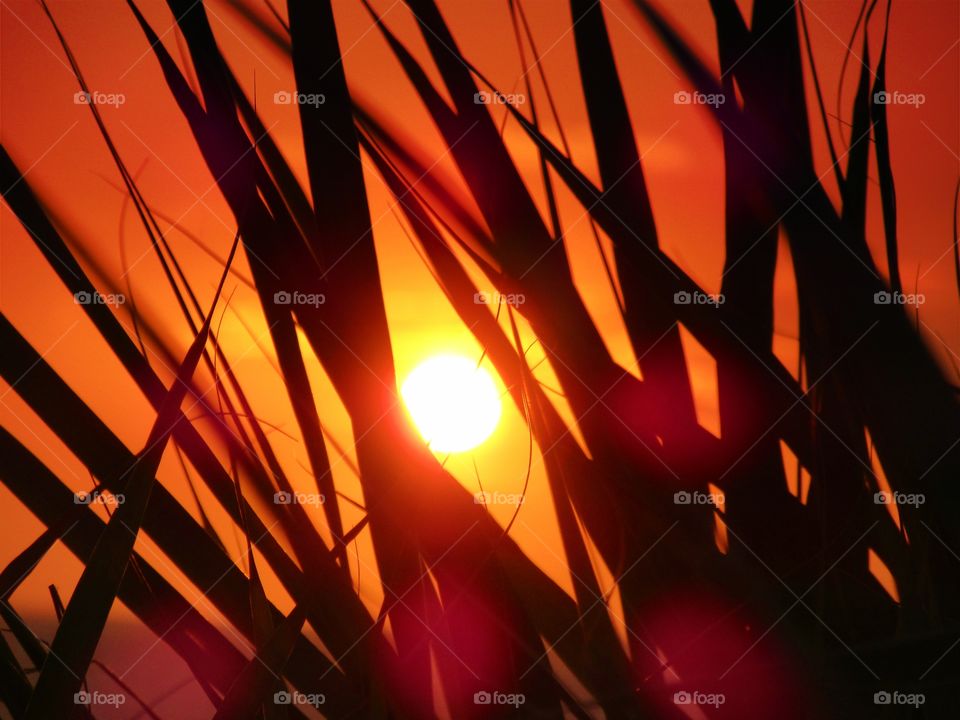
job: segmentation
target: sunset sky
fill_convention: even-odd
[[[43,8],[32,0],[3,0],[0,18],[0,138],[102,292],[125,296],[114,312],[132,334],[134,305],[150,363],[166,384],[193,339],[89,110],[74,100],[79,87]],[[924,296],[916,318],[922,335],[954,383],[960,383],[960,327],[953,257],[954,195],[960,169],[960,5],[952,1],[906,0],[894,3],[890,23],[886,84],[894,92],[923,95],[922,105],[889,105],[904,291]],[[107,128],[205,309],[210,304],[237,227],[131,13],[122,0],[50,1],[50,6],[92,90],[122,96],[123,104],[101,108]],[[722,136],[706,108],[675,103],[675,94],[692,88],[629,0],[605,0],[604,8],[664,251],[708,292],[719,292],[724,256]],[[6,205],[0,209],[0,308],[18,330],[133,452],[142,447],[156,414]],[[547,134],[559,146],[562,138],[547,108],[540,69],[549,82],[573,161],[600,185],[577,68],[569,4],[553,0],[523,2],[543,62],[524,76],[506,1],[440,2],[462,53],[504,92],[525,94],[528,80]],[[364,155],[365,178],[398,378],[402,381],[417,364],[437,354],[459,354],[480,362],[483,350],[445,297],[411,238],[394,198]],[[492,436],[474,450],[447,457],[445,466],[471,491],[515,493],[528,493],[510,535],[561,587],[573,593],[540,453],[489,359],[482,360],[501,393],[503,414]],[[417,157],[469,206],[472,202],[437,128],[361,2],[333,1],[344,66],[353,100],[415,148]],[[307,458],[276,362],[259,300],[250,283],[249,257],[239,251],[212,326],[286,470],[298,489],[313,488]],[[289,58],[231,1],[205,3],[218,43],[272,136],[309,192],[296,106],[276,104],[274,94],[295,89]],[[803,3],[834,141],[842,154],[850,143],[849,112],[865,48],[847,48],[860,3],[812,0]],[[615,361],[640,376],[587,216],[563,184],[556,184],[574,280]],[[349,417],[304,337],[300,337],[339,492],[363,506]],[[76,491],[92,487],[89,471],[6,384],[0,384],[0,422]],[[12,599],[23,614],[50,618],[49,584],[56,583],[66,602],[83,566],[64,548],[57,545]],[[797,309],[789,249],[781,237],[777,270],[775,352],[793,373],[797,367]],[[712,69],[717,67],[714,23],[706,0],[674,0],[660,5]],[[684,330],[683,337],[701,426],[720,435],[714,359]],[[5,565],[45,528],[2,486],[3,524],[0,564]],[[133,676],[178,658],[142,628],[126,643],[108,631],[101,648],[121,665],[148,654]],[[545,217],[546,202],[535,148],[502,107],[493,107],[513,156]],[[402,2],[372,0],[372,6],[431,73],[437,72],[409,9]],[[351,554],[351,572],[365,605],[375,614],[383,603],[369,533],[364,531]],[[549,364],[522,314],[514,312],[530,364],[564,419],[573,420]],[[143,0],[138,5],[193,83],[185,48],[165,2]],[[165,453],[158,477],[192,515],[201,517],[176,450]],[[243,539],[187,465],[201,500],[222,537],[236,539],[226,550],[245,568]],[[807,88],[818,173],[834,199],[837,194],[812,85]],[[886,268],[876,172],[871,169],[868,240],[879,268]],[[277,38],[285,33],[265,4],[249,3],[258,21]],[[884,36],[879,12],[870,25],[869,64],[874,65]],[[262,562],[270,595],[285,613],[293,604]],[[142,533],[136,548],[163,569],[166,559]],[[458,253],[481,291],[495,288],[464,253]],[[216,406],[211,375],[202,367],[194,381]],[[346,528],[363,518],[363,510],[341,501]],[[489,509],[505,527],[516,507],[501,505]],[[175,583],[189,599],[200,593],[170,568]],[[119,628],[133,617],[118,603],[111,617]],[[196,426],[218,448],[208,418]],[[324,537],[330,539],[319,507],[312,516]],[[188,419],[201,413],[189,397],[184,406]],[[504,305],[499,321],[509,335],[510,314]],[[839,106],[836,92],[848,53]],[[178,684],[175,674],[163,679],[167,690]]]

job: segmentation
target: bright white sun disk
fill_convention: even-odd
[[[461,452],[474,448],[490,436],[498,423],[501,412],[499,394],[493,380],[487,371],[466,357],[451,355],[438,355],[423,361],[408,375],[401,388],[401,395],[417,428],[432,450],[442,452]]]

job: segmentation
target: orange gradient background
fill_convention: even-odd
[[[153,368],[167,383],[192,338],[88,108],[73,102],[78,86],[48,20],[34,0],[4,0],[0,6],[0,138],[100,290],[127,296],[115,313],[132,334],[134,302]],[[925,95],[922,107],[889,106],[903,290],[926,296],[915,322],[954,383],[960,343],[960,317],[952,254],[954,193],[960,168],[960,47],[960,4],[921,0],[895,3],[891,14],[887,85],[892,90]],[[204,306],[209,303],[237,228],[143,37],[123,0],[55,1],[49,3],[92,90],[125,95],[122,107],[101,109],[108,129]],[[720,134],[706,109],[673,104],[674,93],[691,87],[627,0],[607,0],[604,7],[664,251],[709,292],[719,292],[723,260],[723,160]],[[35,348],[132,451],[141,448],[156,415],[10,211],[0,208],[0,309]],[[455,313],[409,239],[394,198],[365,161],[367,188],[398,378],[435,353],[459,353],[479,360],[483,351]],[[250,279],[247,257],[238,254],[213,326],[294,487],[309,492],[314,483]],[[517,408],[504,395],[502,420],[492,437],[473,451],[449,457],[446,467],[474,493],[478,473],[487,492],[521,493],[532,459],[526,500],[510,533],[559,585],[573,594],[541,460]],[[333,0],[344,65],[352,97],[412,143],[425,163],[458,187],[457,171],[438,132],[363,6],[352,0]],[[295,88],[289,59],[228,1],[206,3],[213,30],[235,73],[304,186],[308,188],[296,106],[274,104],[274,92]],[[557,0],[526,0],[527,13],[575,163],[599,184],[575,57],[569,6]],[[116,604],[97,657],[130,670],[129,683],[173,694],[163,707],[209,707],[180,659]],[[526,92],[506,0],[441,0],[440,6],[465,56],[505,92]],[[834,140],[843,153],[849,141],[849,113],[863,48],[858,40],[848,61],[839,107],[835,91],[860,3],[811,0],[804,4]],[[561,218],[575,281],[615,360],[636,374],[636,364],[583,209],[558,183]],[[6,384],[0,384],[0,421],[72,489],[89,489],[90,474]],[[363,505],[347,413],[304,341],[304,349],[339,493]],[[45,640],[53,636],[48,584],[56,584],[66,603],[83,566],[57,544],[11,599]],[[797,368],[797,309],[788,248],[781,239],[777,270],[775,351],[788,368]],[[706,0],[676,0],[661,5],[712,68],[717,68],[713,20]],[[684,341],[701,425],[719,435],[715,371],[712,358],[685,332]],[[2,486],[3,522],[0,565],[5,565],[45,528]],[[384,600],[367,531],[358,537],[350,565],[359,593],[374,614]],[[401,1],[377,0],[371,4],[432,74],[435,69],[409,10]],[[504,138],[542,210],[546,208],[535,149],[513,121],[506,121]],[[225,622],[142,533],[136,548],[218,627]],[[165,2],[137,2],[169,51],[191,78],[183,44]],[[232,557],[245,569],[243,539],[199,482],[197,493]],[[195,517],[200,512],[173,448],[165,454],[158,477]],[[812,85],[807,91],[818,171],[834,199],[836,191]],[[868,241],[880,268],[886,271],[878,190],[870,183]],[[261,562],[268,592],[281,611],[292,604]],[[882,39],[882,17],[871,23],[870,57],[875,63]],[[254,14],[277,34],[284,31],[263,5],[250,2]],[[343,501],[344,525],[350,528],[363,517],[363,510]],[[534,373],[550,389],[558,386],[547,362]],[[495,506],[489,510],[506,526],[516,508]],[[494,290],[488,281],[462,256],[480,289]],[[574,420],[560,395],[547,391],[566,420]],[[538,99],[544,93],[538,70],[528,76]],[[557,127],[546,114],[545,133],[559,145]],[[535,343],[526,357],[535,366],[545,355]],[[518,315],[525,348],[536,339]],[[197,385],[212,389],[212,377],[201,369]],[[329,541],[320,509],[314,520]],[[209,438],[209,420],[202,419],[197,428]],[[491,108],[497,119],[506,119],[503,107]]]

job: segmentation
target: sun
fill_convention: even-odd
[[[442,452],[462,452],[474,448],[486,440],[495,429],[501,414],[501,404],[498,391],[489,373],[467,357],[453,355],[437,355],[424,360],[408,375],[401,387],[401,395],[415,425],[432,450]]]

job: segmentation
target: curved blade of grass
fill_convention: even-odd
[[[596,473],[564,425],[553,405],[547,401],[539,387],[528,374],[514,349],[487,308],[474,302],[477,289],[448,247],[424,208],[404,180],[377,146],[365,134],[360,141],[373,159],[379,171],[396,198],[435,271],[439,283],[464,323],[475,335],[503,379],[519,410],[525,412],[525,402],[520,389],[523,383],[539,407],[536,419],[531,425],[541,447],[550,448],[545,460],[555,502],[564,504],[556,510],[561,520],[572,520],[570,513],[562,513],[563,507],[570,508],[564,483],[592,476]],[[599,588],[593,596],[583,594],[584,585],[595,587],[593,570],[581,549],[584,543],[574,522],[561,522],[561,529],[568,560],[578,581],[575,588],[580,606],[584,610],[595,602]],[[593,692],[602,698],[611,694],[603,686],[617,683],[609,665],[601,671],[586,657],[581,658],[564,646],[562,650],[565,661]],[[583,628],[583,635],[590,638],[591,648],[598,649],[613,633],[605,633],[605,624],[609,630],[609,616],[595,612],[589,628]],[[616,640],[603,654],[616,667],[616,658],[623,653]]]
[[[249,598],[251,621],[254,639],[255,654],[261,658],[267,651],[267,647],[274,632],[274,627],[272,609],[265,592],[256,563],[250,532],[244,516],[243,518],[243,529],[247,544],[246,548],[250,578],[249,589]],[[272,703],[264,703],[263,708],[264,720],[282,720],[284,713]],[[234,478],[238,504],[242,509],[244,505],[239,479],[234,468]],[[287,655],[293,650],[293,637]],[[279,679],[274,688],[280,687]],[[217,711],[223,712],[224,704]],[[243,673],[237,679],[243,678]]]
[[[7,600],[56,542],[72,528],[76,521],[66,514],[59,522],[47,528],[39,537],[12,560],[0,574],[0,600]]]
[[[198,682],[214,703],[221,697],[244,662],[243,656],[215,629],[141,556],[134,554],[140,573],[125,573],[118,597],[157,637],[162,639],[183,658]],[[84,506],[74,503],[74,493],[60,482],[44,465],[5,430],[0,429],[0,450],[6,461],[0,471],[0,478],[16,497],[42,522],[50,526],[62,522],[62,517],[71,516],[77,524],[62,539],[64,546],[82,562],[87,562],[106,524]],[[33,635],[24,630],[24,638],[33,648],[28,653],[38,669],[43,665],[46,650]]]
[[[151,709],[150,703],[146,701],[137,693],[118,675],[109,668],[106,664],[94,659],[91,664],[97,667],[122,689],[125,694],[134,700],[144,713],[152,720],[161,720],[160,716]]]
[[[281,194],[253,151],[260,141],[269,138],[265,130],[252,145],[239,124],[230,88],[236,85],[217,48],[203,9],[184,3],[170,3],[191,51],[206,103],[205,113],[156,35],[132,1],[128,3],[160,63],[165,78],[188,121],[207,162],[242,228],[255,282],[284,374],[290,400],[302,432],[314,475],[329,503],[322,505],[333,534],[342,535],[342,525],[327,456],[313,398],[289,309],[275,304],[275,291],[305,289],[304,278],[316,279],[305,271],[316,263],[316,248],[309,242],[316,224],[303,219],[299,225],[291,212],[302,205],[282,198],[298,198],[299,187],[289,181]],[[307,566],[316,565],[311,546],[320,542],[302,507],[288,506],[288,517],[298,531],[289,534],[300,562]],[[292,242],[285,252],[279,252],[280,245],[273,240],[279,232]],[[311,251],[301,264],[292,259],[299,249]],[[346,573],[346,564],[340,547],[333,549],[339,555],[341,572]],[[281,271],[288,283],[284,288],[274,268]],[[282,481],[279,464],[273,463],[273,472]],[[290,175],[278,174],[278,181],[290,180]]]
[[[623,208],[612,209],[603,198],[602,193],[578,170],[513,106],[507,105],[507,109],[544,152],[548,160],[585,208],[589,208],[591,213],[611,238],[625,245],[638,245],[630,229],[620,219]],[[752,366],[757,360],[731,333],[743,325],[743,321],[722,307],[715,309],[692,304],[675,306],[667,312],[678,312],[682,320],[713,355],[725,354],[739,358],[746,366]],[[798,416],[804,414],[805,408],[794,403],[799,390],[785,394],[784,388],[794,389],[796,385],[789,373],[772,353],[765,351],[757,357],[777,376],[757,378],[764,386],[758,395],[777,399],[776,405],[771,404],[766,427],[778,417],[789,431],[787,437],[792,449],[800,456],[808,459],[806,426]],[[683,291],[693,294],[702,291],[676,264],[662,253],[656,252],[658,262],[650,264],[650,279],[658,289],[651,297],[665,306],[675,293]],[[381,30],[429,108],[437,107],[433,118],[442,127],[449,110],[429,83],[423,71],[405,48],[382,24]],[[690,60],[709,87],[703,92],[720,92],[708,73],[691,54]],[[738,112],[724,104],[718,110],[735,126],[743,125]],[[716,443],[696,426],[693,431],[705,448]],[[470,62],[460,57],[460,62],[489,86],[494,87]],[[579,370],[579,363],[574,363],[577,377],[590,377],[597,370]],[[728,448],[731,456],[726,466],[744,451]],[[535,324],[535,331],[549,343],[552,331],[547,330],[546,337]],[[562,282],[557,274],[551,276],[551,288]],[[587,342],[579,329],[576,333],[580,344]],[[682,457],[679,461],[671,460],[671,466],[683,467]],[[593,368],[604,365],[594,359]],[[793,408],[787,414],[783,415],[783,408]],[[564,367],[557,367],[557,371],[562,374]],[[427,172],[425,167],[416,177]],[[564,317],[571,316],[564,310]],[[594,396],[588,396],[589,404]]]
[[[861,232],[854,233],[842,222],[804,154],[794,152],[788,138],[772,144],[731,109],[720,108],[715,114],[741,137],[750,138],[753,151],[769,168],[774,180],[764,186],[773,204],[782,210],[791,245],[801,303],[810,313],[819,340],[832,351],[836,372],[846,397],[852,397],[870,433],[890,484],[907,492],[923,492],[929,501],[916,513],[949,546],[959,542],[955,512],[960,503],[960,487],[952,480],[960,470],[960,451],[955,440],[960,429],[960,406],[941,369],[901,306],[875,301],[878,293],[887,292],[864,244]],[[701,91],[716,86],[709,72],[671,26],[646,0],[633,1]],[[947,568],[955,562],[942,547],[928,547],[930,563],[947,577],[955,578]],[[960,607],[960,596],[952,582],[929,588],[945,606]],[[764,87],[742,84],[745,99],[763,94]],[[838,348],[849,349],[842,363],[835,363]],[[909,534],[912,540],[926,529],[921,525]],[[861,137],[853,139],[852,145],[866,140],[869,123]]]
[[[601,4],[586,0],[571,0],[573,30],[581,82],[601,180],[600,187],[609,203],[625,211],[619,218],[632,230],[638,242],[653,248],[658,246],[657,231],[634,131],[619,78]],[[642,280],[647,274],[645,267],[656,260],[656,256],[633,244],[614,243],[614,253],[624,299],[625,321],[640,369],[655,403],[666,420],[662,425],[665,442],[689,442],[689,429],[697,424],[687,367],[673,313],[668,313],[666,307],[650,302],[651,288]]]
[[[29,699],[32,688],[24,670],[20,666],[13,652],[8,643],[4,633],[0,632],[0,700],[6,707],[12,717],[16,718],[21,716]]]
[[[612,444],[609,431],[601,431],[602,420],[610,414],[608,405],[595,406],[595,399],[618,381],[634,386],[614,364],[573,283],[563,243],[553,241],[485,105],[476,102],[477,87],[435,3],[425,0],[410,4],[456,108],[456,114],[449,109],[416,59],[366,4],[366,6],[437,125],[462,176],[492,232],[493,244],[490,250],[510,282],[523,281],[524,312],[549,355],[574,412],[583,419],[583,432],[599,446]],[[548,320],[555,312],[567,320],[559,325]],[[647,470],[654,476],[663,469],[654,461]],[[622,428],[621,422],[612,418],[607,427]],[[637,446],[639,456],[649,451]],[[648,435],[647,428],[638,429],[641,434]]]
[[[131,556],[133,546],[142,523],[157,470],[173,426],[181,418],[180,408],[208,337],[213,310],[228,274],[225,270],[213,299],[213,303],[199,334],[188,351],[148,436],[144,449],[138,456],[123,487],[125,500],[111,517],[72,595],[51,646],[51,651],[60,661],[55,663],[47,662],[42,669],[25,715],[27,720],[67,716],[73,708],[73,700],[92,659]],[[226,265],[228,270],[239,243],[239,232]]]
[[[124,181],[178,304],[193,334],[198,332],[185,298],[178,285],[177,280],[181,283],[196,313],[202,317],[202,310],[176,258],[115,146],[97,108],[91,104],[90,108],[102,136]],[[323,505],[333,533],[342,533],[336,497],[329,475],[329,463],[315,410],[311,401],[313,396],[302,363],[291,363],[286,363],[289,383],[292,387],[290,397],[299,423],[303,431],[308,455],[317,477],[325,479],[322,488],[331,501]],[[257,421],[241,385],[236,381],[227,358],[215,341],[214,346],[217,356],[224,366],[228,377],[246,416],[251,419],[252,429],[266,460],[271,476],[276,479],[281,491],[293,492],[281,466]],[[301,507],[287,508],[298,529],[292,536],[303,557],[306,541],[312,538],[315,543],[321,542]],[[83,90],[88,91],[79,66],[68,44],[48,8],[44,5],[44,9],[54,28],[75,75]],[[253,455],[254,451],[229,397],[224,396],[230,414],[234,417],[236,430],[248,452]],[[216,376],[215,364],[204,349],[203,357],[209,370]],[[281,361],[287,360],[290,353],[280,353]]]
[[[722,306],[714,308],[691,304],[675,306],[680,318],[712,355],[734,357],[745,366],[752,367],[759,360],[772,373],[755,375],[757,395],[771,400],[766,426],[780,417],[780,425],[792,450],[806,462],[811,460],[807,428],[812,420],[804,406],[796,404],[795,400],[802,392],[790,373],[769,349],[752,355],[735,336],[749,334],[740,329],[745,323],[742,319]],[[548,160],[584,208],[588,208],[605,233],[617,242],[632,243],[637,242],[619,219],[619,212],[598,200],[602,195],[599,189],[546,138],[513,108],[507,107],[534,142],[544,150]],[[647,281],[657,286],[656,301],[666,304],[677,292],[702,293],[700,286],[666,255],[658,253],[658,263],[652,263]],[[371,129],[376,129],[378,142],[387,132],[385,128],[371,123]],[[417,178],[428,170],[420,165],[412,175]],[[744,448],[736,452],[730,447],[731,463]],[[703,446],[710,446],[710,438],[702,437]],[[508,285],[500,288],[504,293],[515,289]]]
[[[16,360],[15,345],[27,355],[9,368],[9,377],[17,379],[32,367],[32,372],[17,389],[31,393],[27,399],[78,455],[100,478],[108,478],[133,461],[126,450],[96,418],[86,417],[88,410],[77,397],[73,406],[65,401],[73,394],[11,327],[4,325],[9,353],[3,356],[5,360]],[[348,644],[364,631],[361,623],[348,630],[346,615],[337,614],[349,608],[350,618],[370,618],[348,585],[331,593],[332,574],[327,571],[305,576],[282,549],[263,523],[249,507],[245,507],[246,518],[266,557],[288,591],[303,604],[314,609],[314,626],[324,626],[320,619],[338,617],[332,627],[342,634]],[[8,190],[5,199],[70,292],[97,292],[33,195],[27,182],[19,182],[20,173],[4,148],[0,145],[0,177]],[[157,409],[166,391],[110,310],[104,304],[87,304],[83,308],[112,349]],[[178,422],[174,431],[176,439],[213,493],[238,525],[241,520],[232,481],[190,422]],[[218,550],[216,559],[201,563],[199,550],[206,549],[204,536],[194,536],[186,545],[177,545],[185,539],[164,525],[154,525],[153,535],[167,553],[172,553],[199,587],[209,586],[214,577],[203,579],[207,568],[222,567],[230,563]],[[194,523],[159,485],[151,498],[158,503],[158,513],[165,518],[176,517],[180,535]],[[272,502],[274,489],[257,465],[246,464],[265,502]],[[53,423],[55,414],[62,412],[70,406],[82,416]],[[92,448],[112,448],[115,453],[115,461],[105,462]],[[241,628],[245,624],[237,614],[242,608],[228,603],[227,612]],[[54,387],[58,403],[52,404],[42,395]],[[312,656],[315,651],[306,643],[297,649]],[[322,561],[326,555],[313,549],[314,562]],[[334,638],[323,632],[324,640],[336,648]],[[230,576],[217,586],[225,588],[233,583]],[[216,601],[226,600],[227,594],[214,593]],[[34,385],[31,380],[42,376],[46,379]],[[242,461],[246,456],[241,449],[239,456]],[[80,430],[90,430],[89,438]],[[245,589],[239,596],[246,597]]]
[[[213,720],[229,720],[255,717],[262,707],[266,717],[283,717],[282,708],[275,703],[273,696],[306,618],[306,611],[297,605],[281,623],[265,644],[249,662],[226,695]]]
[[[875,145],[878,179],[880,187],[889,280],[891,289],[895,293],[902,293],[903,289],[899,268],[899,258],[897,234],[897,208],[896,193],[892,165],[887,109],[887,104],[875,102],[878,95],[886,92],[887,46],[892,2],[888,2],[885,19],[883,41],[873,86],[871,90],[870,109]]]
[[[36,672],[44,664],[47,654],[43,644],[27,625],[20,616],[12,607],[7,600],[0,600],[0,615],[33,665]]]
[[[842,205],[841,220],[847,231],[845,237],[855,239],[855,248],[866,259],[870,258],[866,245],[865,237],[866,227],[867,194],[870,148],[869,138],[856,143],[857,139],[869,134],[873,100],[871,96],[869,42],[866,22],[864,26],[864,34],[862,48],[862,62],[854,101],[851,136],[854,140],[849,149],[845,182],[842,188]],[[872,13],[868,9],[867,22]]]
[[[725,496],[724,519],[737,535],[729,541],[729,553],[741,553],[750,559],[744,547],[765,546],[765,561],[779,573],[794,567],[799,537],[812,537],[797,527],[813,528],[811,515],[787,490],[778,435],[764,432],[769,398],[741,391],[752,383],[756,368],[728,356],[718,356],[717,364],[720,422],[725,442],[750,449],[723,482]],[[772,347],[774,332],[774,280],[777,260],[780,219],[765,196],[766,170],[727,125],[721,125],[724,158],[725,252],[721,288],[725,306],[745,320],[736,332],[751,352],[763,352]],[[735,78],[746,77],[755,84],[774,67],[792,68],[787,56],[792,45],[782,35],[793,31],[788,17],[781,28],[776,7],[760,15],[750,34],[734,1],[713,0],[722,85],[727,102],[736,102]],[[744,111],[772,118],[786,113],[780,92],[759,99],[744,99]]]
[[[832,134],[821,87],[820,76],[816,67],[811,38],[807,22],[805,5],[801,4],[798,9],[802,27],[807,58],[810,68],[817,100],[817,104],[836,182],[838,188],[842,188],[844,184],[844,178]]]

